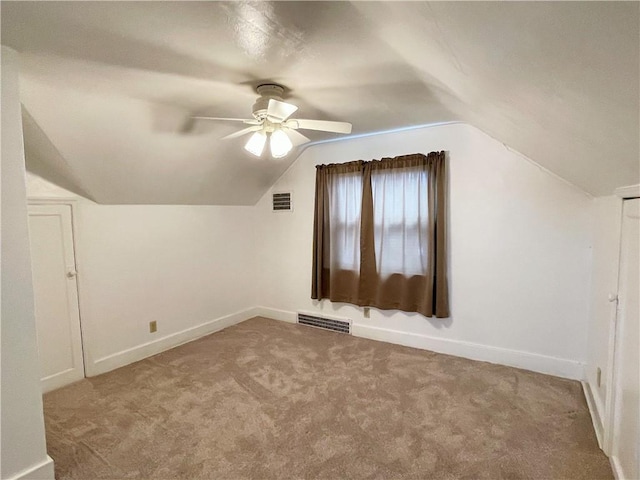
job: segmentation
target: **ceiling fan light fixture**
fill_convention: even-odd
[[[261,157],[267,139],[267,135],[262,131],[256,131],[250,138],[244,147],[247,151],[256,156]]]
[[[256,91],[260,96],[253,105],[252,113],[253,119],[196,116],[192,118],[208,120],[241,122],[249,126],[221,138],[232,139],[254,132],[244,147],[249,152],[258,157],[262,157],[265,146],[268,140],[270,153],[272,158],[281,158],[286,156],[293,148],[310,142],[309,138],[296,130],[301,129],[346,134],[351,133],[352,125],[346,122],[308,119],[291,119],[290,116],[298,110],[297,106],[283,101],[283,96],[285,89],[282,85],[267,83],[256,86]]]
[[[290,152],[293,147],[293,145],[287,134],[281,129],[277,129],[271,134],[270,143],[270,148],[271,154],[273,158],[281,158],[285,156]]]

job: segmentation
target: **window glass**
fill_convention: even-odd
[[[377,271],[384,278],[396,272],[408,276],[426,274],[428,244],[425,236],[428,229],[427,220],[427,173],[421,168],[379,169],[371,174],[374,216],[374,236]]]
[[[329,187],[329,193],[331,250],[331,266],[341,270],[359,271],[360,261],[360,226],[362,195],[362,176],[360,172],[332,176]]]

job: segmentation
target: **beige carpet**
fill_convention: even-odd
[[[606,456],[599,450],[579,383],[516,369],[453,357],[260,318],[256,318],[164,353],[98,377],[94,377],[45,395],[45,413],[49,453],[55,461],[57,479],[137,478],[158,479],[380,478],[591,479],[613,477]]]

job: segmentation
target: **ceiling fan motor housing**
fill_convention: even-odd
[[[283,101],[282,96],[284,92],[284,87],[276,84],[262,84],[255,89],[260,96],[254,104],[252,110],[254,118],[261,120],[266,118],[268,105],[270,99],[274,99],[279,101]]]

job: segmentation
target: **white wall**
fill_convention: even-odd
[[[38,364],[34,309],[26,208],[24,157],[18,77],[18,58],[15,52],[3,46],[1,64],[1,204],[1,360],[1,438],[0,475],[1,479],[16,478],[28,473],[30,478],[53,478],[53,464],[46,454],[46,449]]]
[[[353,319],[355,334],[458,355],[521,367],[572,378],[582,378],[586,357],[590,262],[591,197],[499,143],[475,128],[462,124],[450,124],[318,145],[308,148],[271,190],[293,190],[294,210],[291,214],[270,212],[270,191],[257,205],[261,222],[259,249],[261,267],[258,300],[264,314],[291,320],[295,311],[318,311]],[[450,168],[450,286],[452,315],[450,319],[428,319],[420,315],[371,309],[371,319],[364,319],[361,308],[327,301],[315,302],[310,299],[315,164],[375,158],[446,149]]]
[[[612,327],[615,319],[617,303],[608,301],[609,294],[617,294],[622,210],[622,198],[615,196],[594,198],[593,242],[592,263],[592,276],[590,298],[590,312],[588,328],[589,335],[586,374],[586,379],[595,404],[595,411],[597,428],[602,428],[607,404],[606,394],[611,374],[609,360],[609,354],[612,338]],[[600,386],[597,385],[597,368],[601,368],[601,379]]]
[[[253,272],[255,268],[252,229],[253,211],[250,207],[179,206],[103,206],[83,203],[80,208],[78,233],[79,251],[80,293],[83,311],[83,327],[89,334],[89,348],[97,373],[121,364],[117,356],[157,339],[184,332],[177,340],[184,341],[209,332],[208,323],[229,315],[240,314],[255,304]],[[157,351],[151,346],[137,352],[141,355],[124,354],[124,364]],[[158,333],[150,334],[148,325],[151,320],[158,321]],[[202,331],[190,332],[184,331],[201,326]]]
[[[74,213],[80,303],[88,375],[95,375],[129,363],[253,316],[255,301],[254,208],[219,206],[131,206],[99,205],[66,192],[33,175],[28,175],[29,198],[33,200],[43,197],[77,197]],[[158,332],[149,333],[149,321],[157,320]]]

